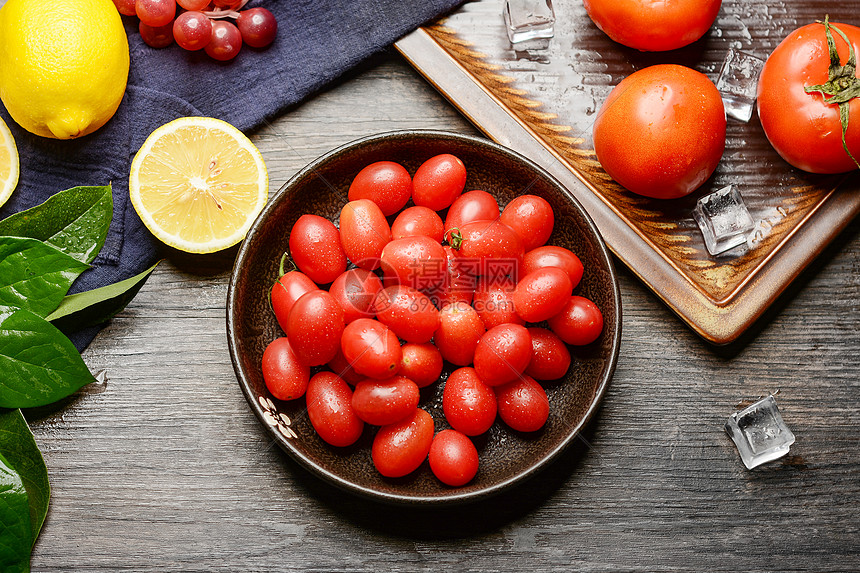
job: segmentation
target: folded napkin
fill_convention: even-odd
[[[113,184],[114,214],[107,240],[92,268],[81,275],[70,292],[89,290],[133,276],[151,265],[157,257],[158,244],[139,219],[128,198],[128,176],[131,160],[148,135],[159,126],[178,117],[198,115],[220,118],[244,131],[253,130],[309,96],[369,56],[378,52],[415,28],[451,10],[464,0],[253,0],[245,7],[264,6],[276,16],[279,30],[275,42],[261,51],[245,46],[234,61],[223,63],[211,59],[202,52],[187,52],[175,45],[158,50],[146,46],[139,36],[137,18],[123,17],[130,47],[131,65],[127,91],[115,116],[97,132],[77,140],[60,141],[35,136],[21,129],[0,105],[0,114],[13,132],[21,159],[21,174],[17,190],[0,210],[0,219],[40,203],[58,191],[75,186]],[[80,351],[89,344],[100,328],[94,326],[69,335]]]

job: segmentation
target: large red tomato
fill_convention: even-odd
[[[671,64],[663,64],[649,67],[636,72],[621,81],[611,92],[598,113],[593,133],[595,151],[602,166],[613,179],[631,191],[649,197],[665,199],[682,197],[694,191],[710,177],[719,162],[725,147],[726,117],[722,99],[714,84],[703,74],[687,67]]]
[[[666,1],[644,0],[583,0],[584,7],[595,24],[613,40],[629,47],[644,51],[661,51],[677,49],[698,40],[706,33],[714,21],[720,9],[721,0],[678,0]]]
[[[855,96],[843,104],[850,119],[845,135],[845,142],[854,160],[843,146],[839,103],[825,103],[821,92],[808,93],[807,88],[829,83],[831,62],[824,23],[813,23],[797,29],[782,41],[768,58],[760,76],[757,99],[761,124],[771,144],[786,161],[802,170],[817,173],[841,173],[857,168],[860,160],[860,96],[860,80],[856,69],[851,71],[852,78],[842,78],[848,89],[852,83]],[[849,56],[849,45],[836,30],[843,32],[851,42],[855,55],[860,51],[860,28],[848,24],[834,23],[829,25],[840,64],[847,64]]]

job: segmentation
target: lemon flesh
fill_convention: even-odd
[[[132,163],[129,186],[132,203],[145,225],[159,240],[172,247],[192,253],[208,253],[224,249],[241,241],[268,199],[268,175],[261,154],[247,137],[228,123],[212,118],[189,117],[176,120],[160,127],[151,134],[136,155]]]
[[[125,91],[129,68],[128,42],[119,13],[111,0],[64,0],[60,2],[45,2],[41,0],[8,0],[0,9],[0,97],[13,119],[25,129],[40,136],[62,139],[84,136],[104,125],[116,112]]]
[[[17,184],[19,176],[19,158],[16,145],[13,137],[6,123],[0,117],[0,207],[4,204],[12,194]]]

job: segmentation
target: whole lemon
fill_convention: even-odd
[[[116,112],[125,91],[129,68],[129,51],[127,38],[119,13],[111,0],[9,0],[0,9],[0,98],[13,119],[25,129],[40,136],[65,139],[87,135],[104,125]]]

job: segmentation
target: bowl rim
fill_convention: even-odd
[[[441,130],[425,129],[408,129],[382,132],[362,137],[341,145],[321,155],[301,169],[279,188],[254,221],[241,244],[234,263],[228,287],[226,321],[228,345],[231,359],[238,382],[249,405],[260,423],[284,451],[309,472],[341,489],[368,499],[398,505],[420,505],[429,506],[456,505],[488,498],[528,479],[548,466],[578,437],[600,406],[616,367],[620,350],[622,323],[622,312],[620,290],[612,257],[604,240],[592,218],[572,193],[546,170],[530,159],[509,148],[485,138]],[[597,241],[595,247],[606,265],[612,287],[612,297],[616,310],[616,319],[607,366],[584,416],[552,450],[539,460],[506,479],[481,489],[463,492],[455,489],[444,495],[419,495],[384,492],[357,484],[319,465],[305,455],[266,421],[265,412],[252,390],[238,354],[235,318],[238,304],[236,293],[240,271],[248,256],[252,237],[294,184],[317,170],[319,166],[336,159],[348,151],[375,142],[395,138],[454,139],[512,157],[540,175],[559,190],[579,212]]]

